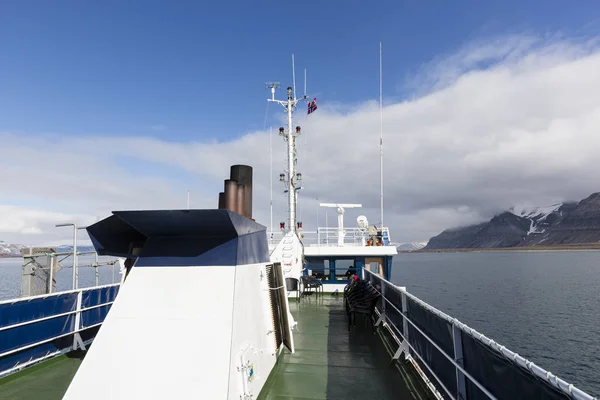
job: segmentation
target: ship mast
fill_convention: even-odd
[[[292,54],[293,80],[293,87],[287,87],[287,100],[279,100],[275,99],[275,90],[280,86],[278,82],[270,82],[266,84],[271,91],[271,98],[266,101],[279,104],[283,107],[287,114],[287,130],[283,127],[279,127],[279,135],[282,136],[287,143],[287,174],[284,173],[280,174],[280,181],[284,182],[288,196],[289,225],[285,230],[286,232],[291,231],[297,232],[298,228],[296,219],[297,215],[296,211],[297,205],[297,191],[301,188],[300,185],[302,179],[302,175],[296,171],[296,165],[297,161],[296,154],[296,138],[301,134],[301,128],[298,126],[294,128],[293,123],[293,113],[296,109],[298,103],[307,98],[306,94],[300,99],[296,98],[295,85],[294,57]]]

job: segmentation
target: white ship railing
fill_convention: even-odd
[[[94,337],[81,337],[82,333],[96,327],[100,326],[114,301],[118,292],[120,284],[112,284],[29,297],[0,301],[0,377],[16,372],[30,365],[80,348],[84,349],[87,344],[92,341]],[[64,344],[56,344],[56,340],[65,339]],[[23,308],[16,316],[14,311]],[[29,340],[28,337],[38,337],[34,340]]]
[[[317,231],[300,231],[299,235],[304,245],[308,246],[335,247],[339,246],[338,238],[339,234],[339,231],[337,227],[319,227]],[[364,246],[366,243],[369,237],[366,229],[356,228],[344,228],[343,243],[344,246]],[[280,242],[284,235],[283,231],[275,231],[271,232],[267,232],[267,234],[269,245],[276,245]]]
[[[319,227],[315,237],[305,235],[305,240],[309,245],[328,246],[338,246],[338,236],[339,232],[338,228],[327,228]],[[343,244],[351,246],[363,246],[366,241],[367,233],[366,231],[358,228],[344,228]]]
[[[486,382],[481,382],[476,379],[465,369],[463,352],[462,333],[466,334],[511,363],[514,368],[519,368],[561,392],[569,398],[580,400],[599,400],[590,395],[506,348],[457,320],[431,306],[405,290],[384,279],[368,270],[363,269],[363,279],[370,281],[381,294],[381,301],[376,308],[378,319],[375,325],[385,327],[399,346],[393,358],[397,360],[403,354],[420,372],[420,364],[427,369],[429,377],[434,379],[437,385],[442,388],[446,395],[453,400],[468,399],[466,385],[467,379],[490,399],[497,399],[486,386]],[[408,311],[408,305],[409,301],[415,302],[418,306],[452,326],[453,354],[449,354],[440,347],[439,340],[435,340],[429,336],[412,320]],[[435,371],[436,367],[427,363],[425,359],[426,355],[420,353],[411,342],[409,335],[409,326],[417,332],[443,356],[447,361],[453,365],[456,378],[456,393],[451,392],[439,376],[439,371]],[[425,375],[419,372],[438,399],[443,397]],[[390,311],[401,317],[402,327],[394,322]],[[415,365],[413,355],[420,361]]]

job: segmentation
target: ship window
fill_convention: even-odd
[[[313,276],[320,279],[324,280],[329,279],[329,259],[323,260],[309,260],[307,267],[309,276]]]
[[[356,273],[355,260],[351,259],[342,260],[335,260],[335,271],[331,271],[332,275],[331,273],[332,279],[343,281],[346,281],[352,275]]]

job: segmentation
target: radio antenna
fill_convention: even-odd
[[[380,40],[379,69],[379,100],[380,122],[380,214],[381,227],[383,230],[384,222],[384,198],[383,161],[383,115],[382,92],[382,43]]]
[[[293,84],[294,100],[296,100],[296,87],[295,72],[295,68],[294,53],[292,53],[292,66],[293,80]]]
[[[304,99],[308,98],[307,97],[307,70],[305,67],[304,72]]]

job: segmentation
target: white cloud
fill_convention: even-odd
[[[477,222],[515,204],[548,204],[567,199],[578,199],[600,189],[596,161],[600,145],[600,95],[600,52],[595,40],[573,41],[558,37],[512,36],[468,45],[453,54],[436,58],[410,79],[414,99],[388,105],[384,109],[386,224],[391,226],[394,241],[422,241],[450,226]],[[41,224],[43,213],[35,217],[30,210],[68,216],[104,217],[112,209],[141,208],[178,208],[185,205],[185,191],[191,187],[195,207],[214,207],[230,164],[245,163],[255,166],[254,207],[256,219],[268,226],[269,144],[268,132],[252,132],[229,142],[177,143],[150,138],[103,137],[28,136],[26,141],[13,134],[0,135],[3,146],[1,200],[11,204],[31,204],[13,209],[11,218],[0,220],[4,240],[35,238],[57,239],[52,223]],[[338,105],[321,104],[317,113],[299,118],[305,136],[299,138],[299,167],[305,179],[299,209],[306,230],[314,228],[318,201],[363,203],[365,209],[346,213],[348,226],[358,214],[366,214],[372,224],[379,222],[379,114],[376,102],[368,101],[347,111]],[[276,178],[285,165],[285,143],[273,132],[276,224],[285,218],[285,200]],[[193,181],[177,181],[160,172],[161,168],[191,174]],[[128,168],[125,162],[152,166],[148,170]],[[329,225],[335,224],[334,214],[329,212]],[[320,211],[321,225],[326,212]]]

